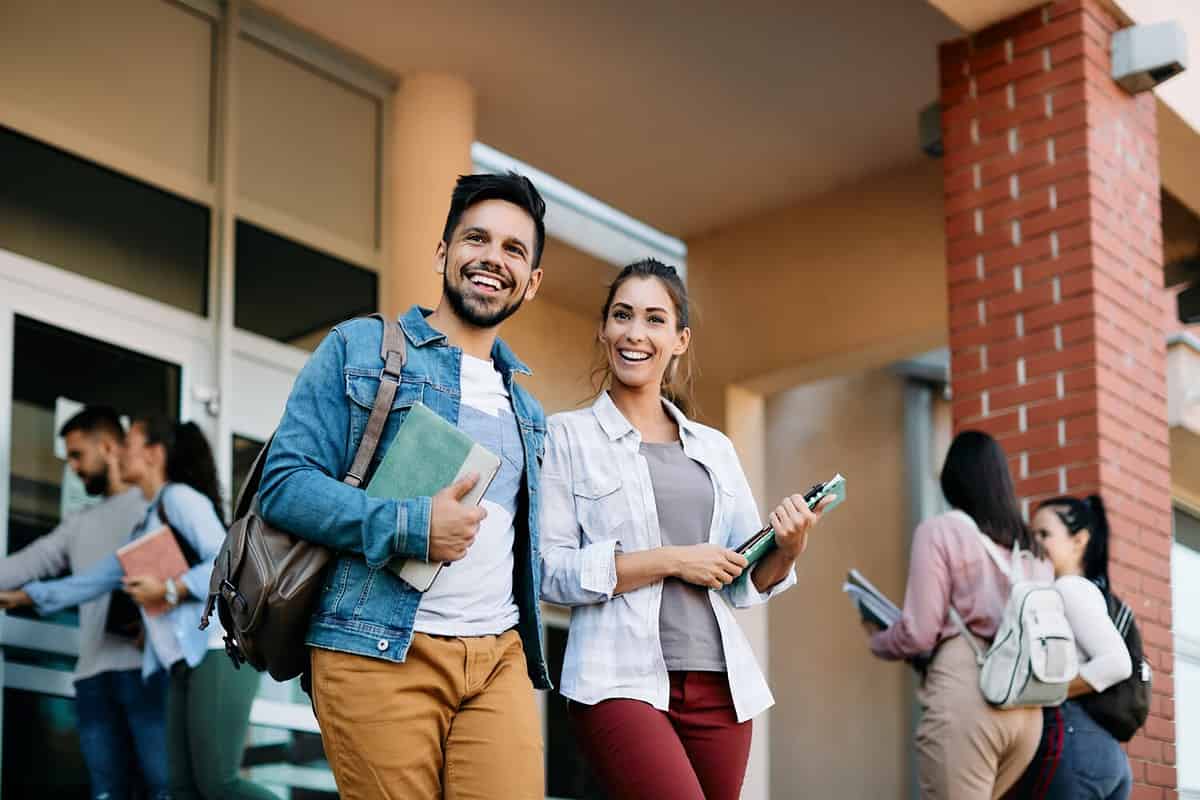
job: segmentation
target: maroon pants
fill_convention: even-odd
[[[644,702],[625,699],[606,700],[592,706],[571,702],[568,710],[579,744],[596,774],[614,800],[738,800],[747,766],[752,736],[752,721],[738,724],[725,672],[671,672],[669,710],[665,713]]]

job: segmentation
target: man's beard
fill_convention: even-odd
[[[109,468],[107,463],[100,472],[90,475],[82,476],[85,491],[90,496],[99,496],[106,493],[109,485]]]
[[[486,308],[475,306],[469,302],[461,291],[452,285],[449,279],[449,268],[443,272],[443,292],[456,316],[471,326],[479,328],[491,328],[497,326],[517,311],[523,303],[524,297],[524,292],[519,293],[517,299],[509,304],[494,311]]]

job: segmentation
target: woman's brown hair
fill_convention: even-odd
[[[625,282],[633,278],[658,279],[671,299],[676,314],[677,332],[689,327],[689,301],[686,287],[676,269],[655,259],[645,259],[625,266],[610,286],[600,314],[601,328],[605,325],[616,293]],[[695,415],[695,406],[692,395],[695,375],[691,347],[681,356],[673,357],[664,374],[661,389],[663,396],[674,404],[687,416]],[[592,375],[593,390],[598,394],[609,386],[612,378],[607,353],[601,347]]]

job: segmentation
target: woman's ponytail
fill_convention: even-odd
[[[210,500],[219,519],[224,521],[217,469],[213,452],[204,434],[194,422],[177,423],[159,415],[148,415],[135,420],[143,429],[148,444],[162,444],[166,451],[166,480],[170,482],[187,484]]]
[[[1082,499],[1071,496],[1056,497],[1042,502],[1037,508],[1052,508],[1066,527],[1072,537],[1086,529],[1089,533],[1089,539],[1082,557],[1084,576],[1098,585],[1106,594],[1109,589],[1109,577],[1108,570],[1110,533],[1105,506],[1100,496],[1094,494]]]
[[[1090,534],[1089,541],[1083,556],[1085,576],[1100,585],[1106,593],[1109,587],[1109,576],[1108,571],[1110,531],[1105,507],[1100,495],[1092,494],[1083,500],[1088,512],[1088,522],[1086,526]]]

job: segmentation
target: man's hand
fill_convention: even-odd
[[[717,590],[730,583],[740,576],[748,563],[745,557],[730,549],[712,544],[707,543],[675,548],[677,562],[673,571],[673,576],[689,583]]]
[[[428,561],[432,563],[456,561],[464,557],[477,536],[480,525],[487,512],[481,507],[462,504],[462,500],[474,487],[480,478],[477,474],[469,474],[432,496],[432,502],[428,551]]]
[[[152,576],[144,575],[123,578],[124,591],[140,606],[161,604],[165,601],[166,593],[166,587],[164,582]]]
[[[809,533],[820,520],[825,507],[833,501],[832,497],[823,498],[816,511],[810,510],[803,496],[798,493],[784,498],[770,515],[769,520],[775,532],[775,542],[779,549],[790,559],[795,560],[807,547]]]
[[[14,590],[12,591],[0,591],[0,609],[7,610],[33,605],[32,598],[23,590]]]

